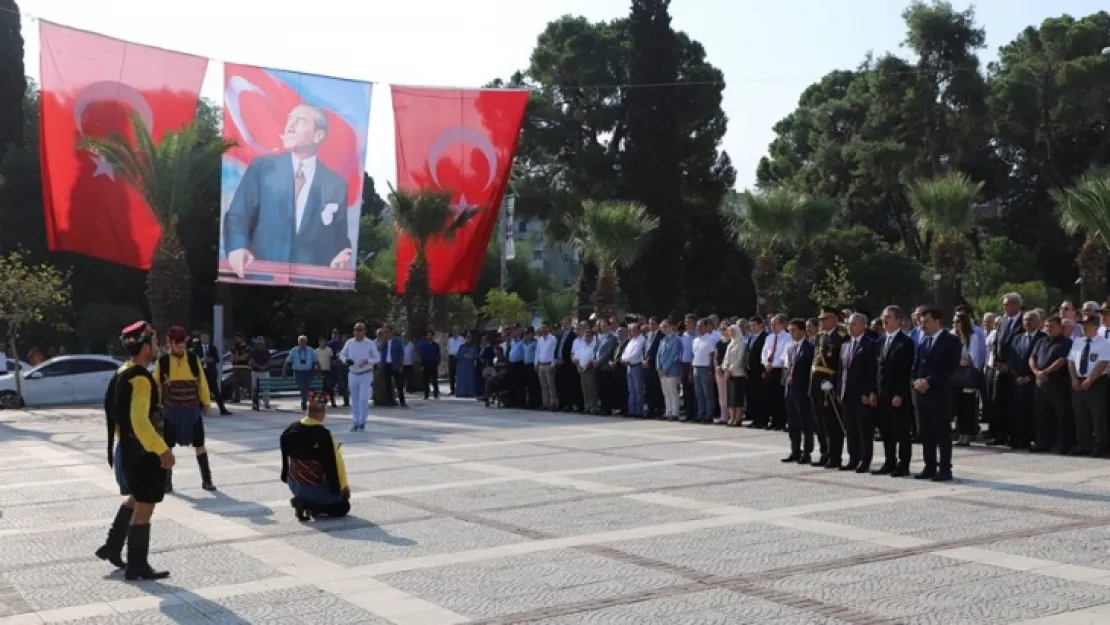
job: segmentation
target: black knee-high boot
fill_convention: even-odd
[[[202,488],[209,491],[214,491],[216,488],[212,480],[212,476],[210,467],[208,454],[204,453],[196,456],[197,462],[199,467],[202,480]]]
[[[174,489],[173,485],[172,476],[172,470],[165,470],[165,487],[164,489],[165,493],[172,493]]]
[[[141,580],[155,580],[167,578],[171,574],[167,571],[157,571],[152,568],[148,561],[151,527],[148,523],[143,525],[130,525],[127,540],[127,563],[125,571],[125,579],[130,581]]]
[[[105,544],[94,553],[99,559],[109,561],[118,568],[125,568],[126,564],[123,559],[123,550],[128,534],[128,529],[133,512],[132,508],[121,505],[109,530]]]

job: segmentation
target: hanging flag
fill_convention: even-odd
[[[503,247],[505,260],[512,260],[516,258],[515,243],[515,199],[511,194],[504,197],[503,208],[504,233],[503,231],[504,242]]]
[[[103,136],[115,131],[130,135],[130,115],[139,115],[157,142],[167,132],[176,131],[193,122],[208,59],[122,41],[40,20],[40,69],[42,93],[40,103],[40,156],[48,246],[51,250],[74,252],[131,267],[148,270],[162,231],[158,221],[140,194],[126,186],[107,162],[75,146],[82,136]]]
[[[219,282],[345,290],[354,290],[363,177],[372,88],[370,83],[227,63],[225,69],[224,136],[239,145],[224,155],[222,177],[221,247],[219,261]]]
[[[525,90],[495,89],[460,90],[393,86],[392,93],[395,120],[398,188],[409,191],[432,189],[450,192],[454,207],[475,209],[478,214],[457,235],[453,241],[433,241],[427,250],[431,291],[436,294],[472,292],[476,286],[491,235],[498,225],[501,200],[507,187],[529,93]],[[415,251],[414,242],[399,232],[396,253],[396,289],[403,292]]]

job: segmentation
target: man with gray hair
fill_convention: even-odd
[[[1012,360],[1014,338],[1022,333],[1022,296],[1015,292],[1005,294],[1002,299],[1003,315],[997,320],[997,335],[992,351],[988,353],[987,366],[994,366],[995,372],[990,413],[988,417],[990,428],[986,441],[987,445],[1007,445],[1010,437],[1016,390],[1015,378],[1010,367]]]
[[[248,270],[256,261],[350,269],[352,244],[348,230],[347,210],[348,186],[344,178],[321,162],[317,154],[328,135],[327,115],[321,108],[299,103],[288,114],[282,138],[286,152],[256,156],[246,168],[223,218],[223,246],[231,273],[240,280],[249,279]],[[257,273],[274,273],[271,268]]]

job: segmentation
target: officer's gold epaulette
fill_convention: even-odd
[[[846,338],[848,335],[847,329],[843,325],[838,325],[836,329],[837,335],[842,338]]]

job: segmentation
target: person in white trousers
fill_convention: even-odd
[[[352,422],[351,431],[364,431],[368,416],[370,396],[375,368],[380,359],[380,355],[373,340],[367,338],[365,324],[357,323],[354,327],[354,337],[347,340],[338,357],[348,368],[348,378],[352,412]]]

